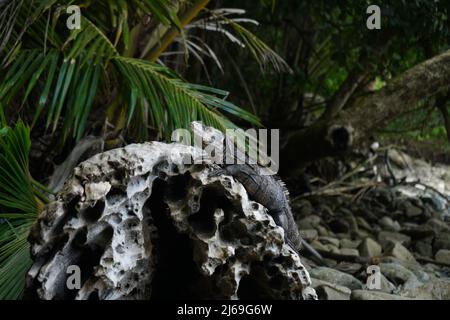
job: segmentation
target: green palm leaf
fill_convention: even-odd
[[[145,108],[148,103],[153,123],[159,130],[161,135],[168,137],[171,131],[177,128],[188,128],[191,121],[198,120],[221,129],[236,127],[220,112],[236,115],[255,125],[259,125],[258,118],[244,110],[225,100],[228,93],[224,91],[188,83],[184,81],[172,71],[162,66],[139,59],[116,57],[113,62],[123,79],[123,85],[128,87],[130,94],[129,100],[130,102],[128,120],[130,122],[137,108]],[[142,100],[144,103],[137,102]]]
[[[0,123],[0,241],[0,299],[17,299],[22,295],[25,284],[25,275],[31,264],[29,249],[27,238],[31,227],[42,206],[47,200],[36,187],[28,171],[28,155],[30,146],[29,129],[23,122],[19,121],[13,130]]]

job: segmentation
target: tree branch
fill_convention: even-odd
[[[448,91],[446,95],[443,95],[438,98],[436,102],[436,107],[438,108],[442,115],[447,135],[447,138],[450,144],[450,118],[449,113],[447,107],[448,101],[450,97],[450,91]]]
[[[154,63],[159,57],[170,45],[180,33],[180,30],[175,26],[173,26],[166,31],[166,32],[159,43],[151,49],[144,59],[149,60]],[[202,9],[206,7],[210,0],[195,0],[193,4],[186,9],[180,16],[181,28],[183,28],[193,20],[198,14]]]
[[[282,155],[280,170],[290,170],[301,169],[307,162],[323,157],[331,156],[348,151],[355,145],[362,145],[365,138],[372,134],[376,129],[381,129],[390,121],[412,108],[416,107],[417,103],[446,89],[450,86],[450,50],[417,65],[390,82],[386,87],[375,93],[363,98],[350,109],[343,110],[337,117],[328,121],[321,119],[305,130],[293,134]]]

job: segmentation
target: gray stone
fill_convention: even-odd
[[[417,276],[415,277],[420,277],[423,271],[422,267],[419,263],[415,262],[411,262],[403,260],[390,256],[384,256],[380,258],[379,262],[382,263],[391,263],[400,265],[404,267],[412,272]]]
[[[398,242],[390,242],[386,247],[385,251],[385,255],[392,256],[400,260],[401,260],[413,263],[417,263],[416,259],[414,257],[409,251],[408,249]]]
[[[358,231],[359,227],[358,226],[357,221],[354,215],[350,212],[345,215],[345,220],[348,222],[349,226],[351,232],[355,232]]]
[[[402,233],[407,235],[411,237],[413,239],[422,240],[425,238],[433,237],[435,236],[435,232],[432,228],[431,226],[424,224],[419,225],[408,223],[403,223]]]
[[[436,261],[448,264],[450,264],[450,250],[441,249],[436,253],[435,258]]]
[[[351,296],[351,300],[412,300],[408,298],[379,291],[369,290],[353,290]]]
[[[340,253],[340,249],[336,246],[332,244],[327,244],[323,245],[327,248],[327,251],[338,254]]]
[[[424,241],[417,241],[414,245],[414,250],[421,256],[431,258],[433,255],[433,250],[432,245]]]
[[[401,230],[401,228],[400,224],[396,221],[392,220],[393,219],[387,216],[384,216],[379,222],[380,226],[385,230],[390,231],[397,232]]]
[[[356,219],[358,226],[369,231],[372,230],[372,226],[363,218],[359,216],[357,217],[356,218]]]
[[[132,144],[96,155],[77,166],[55,200],[46,205],[34,224],[29,237],[33,263],[27,275],[27,291],[32,295],[45,300],[87,299],[94,295],[101,300],[128,300],[158,298],[154,290],[160,281],[180,276],[174,273],[183,270],[186,283],[193,283],[183,294],[199,298],[237,299],[242,278],[248,275],[255,281],[260,283],[251,295],[285,299],[315,298],[308,273],[300,258],[284,241],[284,232],[262,206],[250,200],[244,186],[225,175],[213,176],[209,174],[216,168],[210,163],[188,165],[185,160],[196,156],[199,151],[186,145],[152,142],[143,144]],[[67,266],[87,263],[89,267],[82,270],[84,282],[78,291],[66,290]],[[168,267],[170,273],[163,275],[158,270]],[[259,269],[253,274],[253,263],[258,263]],[[179,261],[178,256],[184,257],[182,264],[172,266]],[[211,207],[207,203],[227,203]],[[276,279],[282,286],[270,285]],[[160,241],[165,233],[168,241]],[[159,255],[164,249],[165,255]]]
[[[341,254],[349,256],[358,256],[360,255],[358,250],[357,249],[345,248],[341,248],[340,251]]]
[[[361,270],[362,269],[362,265],[357,263],[345,262],[339,262],[334,268],[345,273],[351,274],[355,274]]]
[[[450,233],[450,228],[448,225],[448,224],[441,220],[436,218],[433,218],[427,221],[427,225],[431,227],[433,231],[437,234],[442,233]]]
[[[392,293],[396,290],[396,286],[392,283],[382,274],[381,275],[381,286],[380,291],[387,293]]]
[[[320,236],[318,239],[319,241],[325,245],[330,244],[336,247],[337,248],[339,248],[340,243],[339,239],[334,238],[330,237],[326,237]]]
[[[319,299],[324,300],[349,300],[350,298],[351,291],[349,288],[335,284],[322,280],[314,278],[311,278],[312,283],[311,285],[318,293]]]
[[[311,215],[304,218],[299,221],[298,220],[298,225],[301,230],[306,229],[314,229],[321,223],[321,219],[319,216],[315,215]]]
[[[410,237],[401,233],[384,231],[380,231],[378,235],[378,240],[382,247],[384,247],[390,242],[398,242],[405,246],[409,246],[411,239]]]
[[[370,237],[373,237],[373,235],[369,232],[365,230],[361,229],[359,229],[355,232],[354,233],[356,238],[362,239]]]
[[[405,169],[413,167],[412,166],[413,161],[410,156],[403,152],[395,149],[389,149],[388,152],[388,156],[390,160],[393,164],[401,169]]]
[[[409,218],[411,218],[419,216],[423,214],[423,209],[413,205],[408,205],[407,207],[406,205],[405,212],[404,210],[406,216]]]
[[[340,248],[345,248],[354,249],[358,248],[358,247],[362,241],[361,240],[357,240],[341,239],[340,242]]]
[[[380,256],[382,252],[382,248],[381,247],[377,242],[370,238],[365,238],[361,243],[358,248],[360,255],[364,257],[368,257],[370,258]]]
[[[303,217],[306,216],[312,215],[314,212],[313,206],[312,206],[310,202],[304,199],[300,199],[300,200],[293,203],[292,205],[292,209],[295,213],[296,211],[298,215]]]
[[[345,233],[349,232],[350,228],[350,227],[349,223],[341,218],[337,218],[339,219],[334,219],[328,223],[329,228],[334,232],[337,233]]]
[[[380,263],[380,272],[385,276],[392,282],[398,284],[402,284],[406,282],[411,279],[417,279],[416,275],[410,270],[397,263]]]
[[[349,233],[337,233],[336,232],[335,237],[340,240],[343,239],[350,239],[351,237]]]
[[[317,240],[313,240],[315,241],[311,242],[311,246],[315,249],[318,250],[329,251],[329,248],[328,247]]]
[[[317,239],[318,235],[318,234],[317,230],[313,229],[307,229],[305,230],[299,230],[301,237],[306,241],[310,243],[311,242]]]
[[[450,300],[450,279],[436,279],[426,283],[414,288],[402,290],[400,293],[401,296],[414,298],[424,300]]]
[[[337,270],[325,267],[318,267],[311,270],[311,277],[315,278],[329,282],[335,284],[349,288],[353,290],[362,288],[362,283],[358,279],[353,276]]]
[[[318,232],[319,236],[329,236],[329,232],[324,226],[320,225],[316,227],[316,229]]]
[[[315,289],[320,300],[350,300],[351,293],[350,289],[345,287],[332,285],[331,286],[327,285],[322,285],[318,287]]]
[[[436,251],[443,249],[450,250],[450,233],[442,232],[443,233],[439,233],[435,239],[434,238],[433,246]]]

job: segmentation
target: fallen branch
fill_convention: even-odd
[[[450,263],[440,262],[433,259],[420,256],[415,256],[415,258],[418,262],[431,263],[440,266],[450,267]]]
[[[346,255],[318,249],[317,252],[322,255],[322,257],[331,259],[336,260],[340,262],[347,262],[363,264],[376,264],[376,262],[377,258],[373,258],[358,256]]]

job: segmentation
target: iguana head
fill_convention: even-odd
[[[205,126],[202,122],[195,121],[191,123],[191,129],[194,135],[194,140],[197,146],[200,142],[202,149],[214,147],[218,150],[223,150],[224,146],[224,134],[219,130],[212,127]]]

